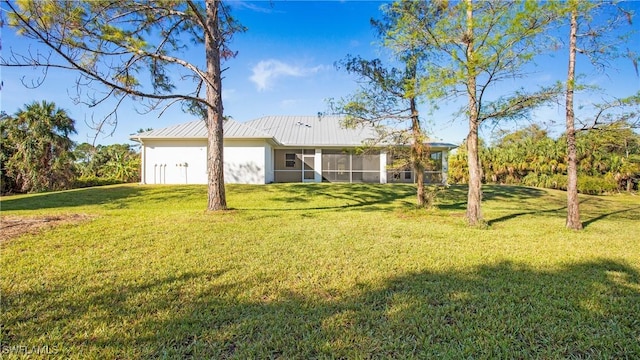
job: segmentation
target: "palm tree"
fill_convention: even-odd
[[[54,103],[43,101],[31,103],[11,117],[7,117],[4,131],[6,131],[6,143],[2,146],[10,146],[14,152],[6,164],[8,175],[14,179],[18,191],[26,192],[43,191],[66,188],[70,186],[73,180],[73,157],[71,151],[73,143],[69,136],[75,132],[74,122],[63,109],[57,108]]]
[[[100,174],[106,178],[117,180],[123,182],[130,182],[139,181],[140,156],[132,150],[128,144],[115,144],[104,148],[108,159],[108,161],[100,168]]]

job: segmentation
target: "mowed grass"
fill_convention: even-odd
[[[1,198],[2,215],[24,216],[77,214],[92,215],[90,220],[16,238],[2,244],[0,274],[2,317],[1,339],[3,359],[48,351],[48,357],[79,359],[214,358],[608,358],[639,358],[640,354],[640,197],[632,195],[581,196],[583,232],[564,230],[565,193],[524,187],[484,186],[483,210],[489,226],[469,229],[464,222],[466,187],[452,187],[439,193],[436,208],[424,211],[414,208],[414,187],[407,185],[309,184],[279,184],[262,186],[228,185],[227,190],[230,212],[206,214],[206,186],[115,186],[36,195]]]

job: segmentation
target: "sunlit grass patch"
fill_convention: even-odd
[[[485,186],[483,208],[488,227],[468,229],[463,221],[466,187],[454,187],[440,192],[434,209],[416,210],[412,185],[308,184],[278,184],[264,186],[228,185],[229,213],[206,213],[206,186],[117,186],[56,193],[2,198],[3,216],[34,216],[81,213],[92,217],[89,221],[52,228],[37,234],[27,234],[1,245],[0,279],[3,357],[19,357],[19,347],[49,346],[60,358],[259,358],[274,357],[293,358],[442,357],[631,358],[640,356],[640,244],[636,236],[640,210],[633,196],[581,197],[585,230],[578,232],[564,230],[564,192],[517,187]]]

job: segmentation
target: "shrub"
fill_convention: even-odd
[[[81,177],[76,179],[73,185],[73,188],[82,188],[100,186],[120,184],[125,182],[115,179],[111,178],[104,178],[92,176],[88,176],[86,177]]]
[[[595,195],[614,192],[618,189],[617,183],[613,177],[609,173],[603,177],[590,176],[586,175],[578,175],[578,191],[581,193]]]
[[[567,175],[557,174],[555,174],[551,176],[549,180],[550,184],[550,188],[562,190],[566,190],[567,186]]]
[[[602,176],[578,175],[578,193],[597,195],[614,192],[618,189],[618,185],[613,175],[609,174]],[[546,174],[528,173],[522,180],[522,185],[536,187],[557,189],[566,191],[567,187],[567,175],[558,174],[550,175]]]
[[[530,172],[522,179],[521,183],[526,186],[540,187],[544,188],[561,189],[566,189],[566,175],[562,175],[556,174],[551,175],[544,173],[539,174]]]

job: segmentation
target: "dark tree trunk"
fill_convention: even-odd
[[[426,199],[424,181],[424,166],[426,149],[425,148],[425,140],[420,127],[419,116],[415,97],[410,98],[410,102],[412,125],[412,135],[413,143],[411,147],[411,159],[413,171],[416,177],[417,191],[417,207],[424,207],[428,205]]]
[[[478,128],[479,128],[476,87],[476,71],[474,63],[473,14],[471,1],[467,0],[467,30],[465,41],[467,45],[466,55],[469,68],[467,69],[468,73],[467,89],[468,97],[469,131],[466,141],[468,154],[469,182],[466,216],[468,224],[474,226],[482,223],[481,202],[481,171],[478,150]]]
[[[473,119],[477,116],[472,116],[469,121],[470,129],[466,142],[467,143],[469,176],[469,184],[467,206],[466,217],[469,225],[479,225],[482,221],[481,202],[482,198],[481,187],[481,168],[478,151],[478,125],[477,120]]]
[[[577,38],[577,7],[573,8],[571,15],[569,53],[569,60],[566,95],[566,128],[568,167],[567,173],[568,177],[567,182],[567,214],[566,227],[570,229],[578,230],[582,229],[582,224],[580,221],[578,191],[577,186],[577,154],[575,133],[574,102],[573,98],[575,85],[575,69]]]
[[[425,143],[426,139],[422,131],[420,124],[419,112],[417,106],[416,89],[418,88],[417,65],[417,54],[414,53],[405,58],[406,66],[406,71],[405,78],[413,83],[411,88],[406,91],[405,95],[409,102],[409,107],[411,122],[411,138],[412,142],[410,150],[410,162],[411,168],[414,174],[417,187],[417,207],[424,207],[428,205],[425,193],[424,174],[427,150]]]
[[[207,68],[206,95],[208,104],[207,111],[208,146],[207,155],[208,183],[208,201],[207,210],[212,211],[223,210],[227,209],[224,180],[223,163],[223,108],[221,96],[220,42],[219,17],[218,10],[219,0],[206,0],[207,29],[211,32],[211,36],[205,36],[205,45]]]

